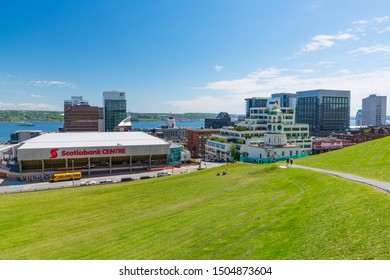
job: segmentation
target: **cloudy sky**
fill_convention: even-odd
[[[265,97],[278,92],[292,92],[315,89],[338,89],[351,91],[351,115],[355,115],[357,109],[361,108],[361,99],[373,93],[388,96],[387,112],[390,116],[390,3],[386,0],[357,1],[347,0],[268,1],[256,0],[175,0],[51,1],[47,0],[25,1],[0,1],[0,110],[11,109],[62,110],[63,101],[75,95],[81,95],[93,105],[102,106],[102,92],[108,90],[126,91],[129,112],[214,112],[245,113],[244,99],[248,97]]]

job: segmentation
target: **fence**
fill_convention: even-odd
[[[242,162],[258,164],[268,164],[283,161],[287,161],[287,159],[291,159],[303,158],[308,156],[307,154],[303,154],[301,155],[296,156],[292,156],[273,158],[261,158],[263,159],[257,158],[251,158],[247,156],[241,155],[240,160]]]

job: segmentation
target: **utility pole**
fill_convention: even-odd
[[[74,188],[74,160],[72,160],[72,184]]]

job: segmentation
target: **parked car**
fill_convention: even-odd
[[[162,177],[169,176],[172,174],[168,172],[159,172],[157,175],[157,177]]]
[[[125,178],[121,178],[121,182],[130,181],[135,180],[133,178],[129,177],[123,177]]]
[[[147,179],[154,178],[154,176],[142,176],[141,175],[140,180]]]
[[[81,182],[80,186],[85,186],[96,185],[96,183],[97,182],[88,180],[86,181]]]
[[[112,183],[114,182],[110,179],[106,179],[108,180],[103,180],[98,183],[102,184],[107,184]]]

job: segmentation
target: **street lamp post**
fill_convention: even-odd
[[[74,171],[74,160],[72,160],[72,184],[74,188],[74,173],[73,175]]]

